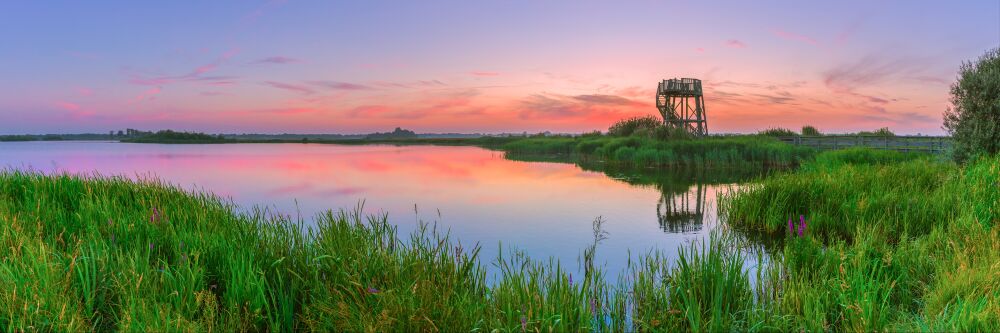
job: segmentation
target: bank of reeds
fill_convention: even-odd
[[[749,135],[728,137],[710,137],[698,139],[662,140],[640,136],[617,137],[611,136],[549,137],[527,138],[510,142],[500,147],[503,151],[516,155],[545,155],[558,154],[575,156],[581,159],[606,162],[614,164],[642,167],[730,168],[755,167],[759,168],[796,166],[801,162],[810,158],[816,153],[813,149],[790,145],[770,137]]]
[[[776,305],[776,313],[789,319],[788,327],[810,330],[883,331],[997,331],[1000,327],[1000,268],[1000,235],[996,226],[1000,218],[1000,157],[987,158],[963,167],[928,156],[866,150],[825,152],[795,172],[769,177],[723,196],[719,206],[731,227],[752,232],[762,232],[786,239],[779,257],[783,273],[778,292],[772,300]],[[807,236],[797,237],[801,225]]]
[[[964,168],[926,158],[894,157],[865,158],[846,156],[822,156],[799,171],[764,179],[723,198],[723,211],[733,229],[769,233],[782,240],[779,249],[766,254],[749,250],[745,237],[724,227],[707,241],[684,246],[676,263],[657,253],[632,257],[618,281],[608,281],[591,260],[603,236],[599,220],[595,222],[595,244],[582,252],[583,277],[557,262],[535,261],[516,251],[495,259],[479,258],[476,247],[464,247],[430,225],[405,238],[382,216],[362,216],[354,211],[324,213],[316,218],[316,227],[304,233],[301,221],[259,210],[235,214],[232,206],[210,195],[186,192],[161,184],[116,178],[42,175],[9,170],[0,176],[0,331],[77,331],[86,330],[197,331],[267,330],[374,331],[882,331],[997,331],[1000,327],[1000,246],[997,222],[1000,217],[1000,158],[983,159]],[[501,270],[489,283],[481,264],[493,260]]]

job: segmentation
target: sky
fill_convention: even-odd
[[[900,134],[943,134],[941,122],[959,66],[1000,45],[1000,1],[702,1],[696,2],[646,1],[175,1],[5,1],[0,4],[0,134],[105,132],[127,128],[147,130],[169,129],[223,133],[365,133],[401,127],[421,132],[499,133],[506,132],[580,132],[605,129],[620,118],[658,114],[653,101],[658,80],[687,77],[703,79],[709,133],[747,133],[766,128],[811,125],[825,132],[846,132],[887,127]]]

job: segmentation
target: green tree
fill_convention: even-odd
[[[802,135],[807,136],[818,136],[822,135],[818,130],[818,129],[812,126],[808,125],[802,127]]]
[[[976,61],[963,63],[960,69],[958,81],[951,86],[951,99],[952,107],[945,112],[944,119],[944,128],[952,135],[954,142],[954,157],[957,161],[962,162],[978,155],[995,154],[1000,150],[1000,49],[993,49],[988,51]]]

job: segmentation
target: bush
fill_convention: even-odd
[[[634,117],[618,121],[610,127],[609,126],[608,134],[612,136],[629,136],[640,131],[650,133],[659,127],[662,127],[662,121],[658,118],[654,116],[645,116],[643,117]]]
[[[946,111],[944,118],[944,127],[954,139],[954,158],[961,163],[974,156],[995,154],[1000,151],[1000,49],[989,50],[975,62],[964,62],[960,68],[958,81],[951,86],[951,102],[953,106]]]
[[[857,133],[857,135],[868,136],[876,136],[891,137],[896,135],[886,127],[884,127],[874,131],[861,131]]]
[[[779,137],[786,136],[797,136],[798,134],[791,130],[783,128],[769,128],[758,133],[759,135]]]
[[[821,136],[822,134],[816,128],[812,126],[807,125],[802,127],[802,135],[807,136]]]

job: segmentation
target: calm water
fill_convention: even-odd
[[[364,199],[366,212],[386,212],[402,233],[414,230],[418,221],[435,222],[465,244],[480,243],[484,262],[490,262],[498,255],[498,244],[522,250],[535,259],[559,258],[565,266],[576,267],[580,252],[593,241],[592,221],[600,215],[610,236],[598,248],[598,261],[605,263],[611,278],[624,268],[629,249],[633,255],[659,249],[673,257],[679,244],[707,237],[708,231],[717,225],[715,198],[727,185],[707,185],[682,176],[659,179],[622,173],[587,171],[573,164],[504,160],[502,153],[473,147],[405,146],[350,146],[307,144],[155,145],[108,142],[0,142],[0,166],[46,172],[94,173],[140,177],[154,176],[186,189],[210,191],[229,198],[241,206],[264,205],[292,215],[299,213],[309,221],[314,214],[328,209],[353,208]]]

